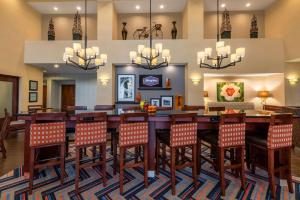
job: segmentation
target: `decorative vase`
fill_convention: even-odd
[[[138,92],[136,97],[136,101],[140,103],[141,101],[141,94],[142,93]]]
[[[50,41],[55,40],[55,32],[54,23],[52,17],[51,18],[49,22],[48,35],[48,40]]]
[[[121,23],[123,24],[122,33],[122,39],[125,40],[127,39],[128,32],[126,28],[127,23],[125,22]]]
[[[177,34],[176,21],[171,22],[173,23],[173,27],[171,31],[172,37],[172,39],[176,39],[177,38]]]
[[[171,83],[169,78],[167,78],[166,81],[166,88],[171,88]]]

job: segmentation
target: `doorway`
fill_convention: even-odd
[[[69,85],[61,85],[61,109],[62,111],[66,111],[67,110],[67,106],[75,106],[75,85],[71,84],[73,85],[67,84]]]
[[[13,116],[17,116],[16,115],[18,111],[18,107],[19,89],[19,77],[17,77],[5,75],[0,74],[0,89],[1,87],[0,94],[0,117],[4,116],[4,109],[6,108],[9,113]]]

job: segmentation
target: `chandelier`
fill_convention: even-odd
[[[164,67],[167,67],[171,59],[170,53],[170,49],[163,49],[163,47],[162,43],[156,43],[153,49],[153,40],[151,27],[152,23],[152,0],[150,0],[150,29],[149,27],[150,33],[149,32],[150,38],[150,45],[149,47],[145,47],[145,45],[138,45],[137,50],[138,51],[130,51],[129,56],[131,61],[135,66],[150,70],[156,69]]]
[[[69,47],[66,47],[65,50],[63,57],[64,63],[65,61],[67,65],[77,68],[85,70],[90,70],[99,69],[99,67],[104,66],[107,62],[107,55],[105,54],[99,54],[99,47],[95,46],[89,48],[88,46],[87,33],[87,0],[85,0],[85,33],[84,44],[84,48],[81,47],[81,43],[73,43],[73,48]]]
[[[231,55],[231,46],[229,45],[225,45],[224,41],[220,41],[220,37],[219,16],[219,0],[217,0],[217,35],[216,52],[216,56],[212,57],[212,48],[205,48],[205,50],[197,53],[197,64],[200,65],[200,68],[216,69],[218,70],[234,66],[238,63],[242,61],[242,58],[246,57],[245,56],[245,48],[237,48],[235,53]],[[226,59],[230,60],[228,61],[230,62],[226,62]]]

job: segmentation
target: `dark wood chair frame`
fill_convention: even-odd
[[[198,168],[198,174],[202,173],[201,172],[201,167],[202,159],[212,164],[215,170],[219,171],[221,194],[223,196],[225,196],[225,170],[230,169],[235,172],[237,178],[240,172],[241,184],[242,188],[245,189],[245,145],[226,147],[219,147],[217,141],[217,144],[210,144],[211,148],[211,151],[215,151],[215,158],[211,157],[209,158],[202,156],[201,151],[201,146],[203,145],[201,135],[198,139],[198,154],[197,152],[198,158],[197,162]],[[220,125],[235,123],[245,123],[246,115],[242,113],[238,114],[222,114],[220,118]],[[231,163],[229,165],[225,165],[224,160],[225,162],[225,154],[226,150],[230,152],[230,159]],[[211,132],[207,134],[212,134]],[[238,171],[239,168],[239,173]]]
[[[175,174],[176,170],[182,169],[187,167],[191,167],[193,176],[194,186],[197,187],[197,142],[193,145],[189,145],[172,147],[168,144],[162,143],[164,142],[160,140],[158,136],[156,138],[156,174],[159,175],[159,159],[163,160],[162,161],[163,168],[165,169],[165,166],[168,165],[171,171],[171,179],[172,195],[176,195],[176,178]],[[173,125],[181,123],[197,123],[197,114],[195,113],[188,113],[184,114],[174,114],[170,116],[171,120],[171,125]],[[191,148],[192,150],[192,158],[191,160],[185,157],[185,148]],[[170,161],[167,160],[166,151],[166,146],[169,146],[170,150]],[[179,150],[181,150],[181,159],[179,162]],[[161,153],[161,143],[162,145],[162,156]]]
[[[221,107],[210,107],[207,109],[211,112],[216,111],[224,111],[227,109],[223,106],[219,106]]]
[[[249,142],[248,143],[249,147],[250,161],[250,166],[252,173],[255,173],[256,167],[258,167],[267,171],[268,172],[269,182],[271,193],[272,198],[274,199],[276,198],[275,177],[275,173],[278,173],[284,171],[286,172],[286,177],[288,185],[288,188],[290,193],[294,193],[291,170],[291,156],[292,146],[288,147],[283,147],[275,149],[268,148],[267,146],[264,146]],[[273,114],[271,117],[270,126],[276,125],[293,124],[293,116],[292,114],[288,114],[282,113],[284,114]],[[287,163],[280,163],[276,165],[279,165],[275,167],[275,155],[278,151],[280,156],[282,149],[286,154],[286,159]],[[257,155],[258,157],[261,152],[262,151],[267,151],[268,158],[267,165],[268,166],[264,166],[264,165],[257,162],[256,157]]]
[[[120,167],[120,192],[121,196],[123,194],[123,190],[124,170],[127,168],[133,168],[143,166],[144,168],[144,182],[146,189],[148,186],[148,144],[137,144],[139,145],[134,145],[119,147],[120,149],[119,163]],[[126,113],[121,115],[121,124],[133,123],[144,122],[148,122],[148,114],[146,113]],[[114,155],[114,160],[113,165],[114,175],[116,174],[117,164],[117,147],[118,139],[119,141],[118,135],[114,135],[113,143],[114,149],[113,151]],[[134,163],[126,164],[126,150],[134,147],[135,151],[135,161]],[[143,149],[143,157],[140,162],[139,162],[138,158],[141,154],[141,146]]]
[[[45,145],[35,146],[30,147],[30,163],[29,184],[29,194],[32,194],[33,186],[34,174],[35,170],[39,170],[39,169],[51,166],[60,165],[61,170],[60,181],[61,179],[61,184],[63,184],[64,178],[66,176],[65,167],[65,142],[61,143],[49,144]],[[60,113],[38,113],[33,115],[32,118],[32,124],[39,123],[47,123],[60,122],[64,122],[66,119],[66,113],[62,112]],[[36,159],[38,158],[39,150],[45,147],[59,147],[60,151],[59,150],[60,154],[59,157],[51,158],[42,161],[46,161],[41,163]],[[51,119],[53,120],[48,120]]]
[[[103,178],[103,184],[105,188],[107,184],[106,169],[106,142],[102,143],[94,144],[89,144],[77,146],[75,148],[76,153],[75,164],[75,169],[76,173],[75,180],[75,192],[77,196],[79,193],[79,185],[80,173],[80,169],[86,168],[88,167],[101,166],[101,171]],[[107,114],[104,112],[95,112],[93,113],[82,113],[77,115],[77,123],[86,123],[103,122],[107,122]],[[92,162],[85,162],[81,164],[82,158],[82,150],[87,148],[92,146],[93,150],[93,154],[92,159],[91,157]],[[99,147],[99,156],[97,157],[96,154],[96,148]],[[98,160],[96,163],[97,158],[98,159]]]
[[[205,106],[201,106],[189,105],[184,105],[182,109],[184,111],[195,111],[204,110],[205,108]]]
[[[6,149],[4,143],[4,139],[5,139],[7,134],[9,130],[10,120],[11,119],[7,112],[6,112],[4,117],[0,132],[0,152],[2,152],[2,156],[5,160],[6,158]]]
[[[67,111],[72,111],[83,110],[87,110],[87,106],[67,106]]]

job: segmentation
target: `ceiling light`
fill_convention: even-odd
[[[140,5],[137,5],[135,6],[136,10],[140,10]]]
[[[220,7],[225,8],[226,6],[226,4],[224,3],[220,5],[222,6]]]
[[[160,5],[160,9],[164,9],[164,5]]]
[[[79,6],[78,6],[75,8],[79,11],[81,11],[81,7]]]
[[[58,7],[53,7],[54,11],[58,11]]]
[[[60,66],[58,64],[54,64],[54,68],[59,68]]]
[[[247,3],[246,6],[246,7],[250,7],[251,5],[251,3]]]

